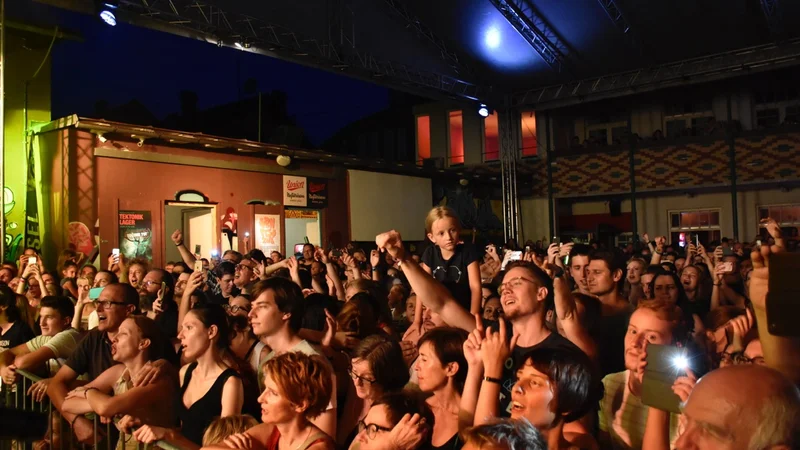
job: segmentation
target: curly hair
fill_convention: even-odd
[[[263,366],[264,375],[270,377],[278,387],[281,395],[296,405],[307,405],[302,415],[311,420],[325,411],[330,399],[333,387],[331,370],[324,360],[317,356],[311,356],[298,352],[287,352],[268,360]]]

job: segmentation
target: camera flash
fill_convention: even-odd
[[[673,364],[676,369],[683,370],[687,368],[688,368],[688,360],[685,356],[681,355],[677,356],[675,356],[672,361]]]

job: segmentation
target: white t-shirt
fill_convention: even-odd
[[[38,336],[26,343],[27,348],[31,353],[43,347],[47,347],[54,353],[55,357],[47,361],[48,372],[52,377],[56,373],[71,355],[77,346],[81,336],[79,332],[71,327],[58,333],[54,336]]]

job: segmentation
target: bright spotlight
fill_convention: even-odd
[[[491,27],[486,31],[485,36],[485,42],[486,46],[492,49],[495,49],[499,47],[501,42],[501,38],[500,31],[495,27]]]
[[[236,48],[241,49],[245,48],[244,47],[244,46],[241,42],[237,41],[234,44]]]
[[[689,365],[688,359],[683,355],[678,355],[673,358],[672,362],[674,367],[679,370],[685,370]]]
[[[485,118],[489,116],[489,112],[488,107],[484,104],[480,104],[480,106],[478,110],[478,113],[480,116]]]
[[[117,23],[115,15],[113,12],[107,9],[105,9],[100,12],[99,16],[107,25],[112,26],[116,26]]]

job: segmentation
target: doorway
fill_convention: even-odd
[[[217,251],[217,238],[216,205],[189,203],[166,203],[165,208],[165,242],[167,243],[165,251],[165,262],[172,261],[183,261],[178,248],[171,244],[171,234],[178,229],[182,231],[184,244],[189,251],[203,258],[211,258],[213,251]]]
[[[287,209],[285,212],[285,243],[286,257],[289,257],[297,253],[295,247],[299,244],[304,244],[306,237],[310,243],[316,246],[321,246],[321,212],[317,210],[295,210]]]

